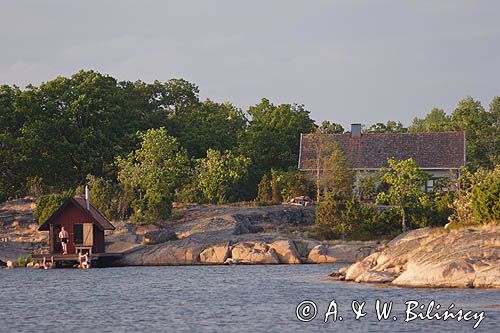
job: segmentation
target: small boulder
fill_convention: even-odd
[[[295,245],[293,241],[289,240],[284,240],[280,241],[277,241],[270,244],[270,248],[274,249],[281,263],[288,264],[301,264],[300,256]]]
[[[308,256],[308,262],[313,263],[333,263],[337,262],[336,258],[333,257],[328,255],[328,247],[322,244],[320,244],[313,247]]]
[[[200,262],[206,264],[221,264],[225,263],[228,258],[230,254],[230,248],[229,244],[224,244],[222,245],[215,245],[208,248],[202,251],[200,255]]]
[[[240,261],[236,259],[232,258],[227,258],[224,262],[225,265],[231,265],[240,264]]]
[[[356,282],[383,283],[387,283],[392,282],[395,278],[395,277],[394,273],[387,271],[380,271],[370,270],[363,273],[356,278],[355,281]]]
[[[252,242],[242,242],[244,243],[239,243],[234,246],[231,251],[232,253],[231,257],[236,260],[242,263],[253,264],[279,264],[280,262],[275,250],[269,247],[267,244],[259,242],[256,243]]]
[[[175,232],[170,230],[158,229],[160,230],[149,231],[144,234],[144,242],[147,244],[154,244],[163,243],[168,241],[177,240],[177,236]]]
[[[6,262],[6,267],[9,268],[13,268],[15,267],[15,263],[13,261],[9,260]]]

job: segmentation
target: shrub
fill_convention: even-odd
[[[347,199],[335,195],[328,191],[319,205],[316,212],[316,225],[310,229],[310,235],[315,238],[323,240],[325,239],[346,238],[360,240],[366,240],[377,239],[383,237],[391,237],[397,234],[400,227],[400,210],[393,208],[389,209],[377,208],[362,203],[353,196]]]
[[[329,228],[329,234],[338,236],[342,238],[349,234],[353,220],[359,218],[359,206],[356,199],[354,197],[350,200],[345,200],[342,196],[334,194],[333,192],[327,192],[317,208],[316,213],[316,224],[324,228]]]
[[[36,201],[36,207],[35,205],[34,215],[35,219],[40,225],[44,223],[54,212],[70,198],[74,195],[74,191],[69,190],[60,194],[51,194],[39,196]]]
[[[500,167],[498,164],[494,170],[479,169],[474,174],[465,169],[461,169],[461,175],[458,180],[458,189],[456,193],[456,197],[452,205],[453,213],[448,220],[456,226],[493,222],[498,222],[500,216],[498,184],[500,176]]]
[[[442,193],[430,193],[420,199],[420,206],[409,210],[409,217],[413,226],[424,227],[432,227],[443,226],[447,223],[449,218],[453,211],[451,208],[452,203],[455,198],[455,192],[446,192]]]
[[[270,203],[271,199],[271,183],[266,174],[265,173],[258,185],[258,194],[256,200],[259,205],[265,205]]]
[[[90,200],[93,205],[109,219],[125,219],[130,215],[131,205],[131,196],[118,184],[114,183],[110,180],[109,180],[91,175],[87,175],[87,185],[89,186],[90,192]],[[84,186],[77,187],[76,193],[80,195],[84,195]]]
[[[500,221],[500,164],[495,167],[495,169],[486,173],[482,179],[482,181],[472,188],[471,204],[473,216],[477,223],[487,223]]]
[[[27,255],[29,256],[20,256],[18,259],[17,264],[18,262],[18,267],[26,267],[28,263],[32,262],[32,258],[31,255]]]
[[[293,198],[300,196],[307,196],[312,197],[314,194],[315,186],[311,179],[304,173],[296,170],[289,170],[291,171],[281,173],[280,179],[282,200],[284,201],[288,201]]]

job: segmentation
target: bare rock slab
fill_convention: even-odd
[[[230,255],[231,253],[229,244],[215,245],[207,248],[200,253],[200,262],[203,264],[224,264]]]
[[[301,263],[299,254],[294,242],[290,240],[283,240],[281,241],[275,241],[269,245],[271,249],[274,249],[279,259],[280,263],[287,264],[299,264]]]
[[[268,245],[264,243],[260,242],[243,242],[239,243],[232,247],[231,253],[231,257],[241,263],[250,264],[279,264],[280,262],[275,250]]]

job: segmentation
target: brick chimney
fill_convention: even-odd
[[[361,135],[361,124],[359,123],[353,123],[355,124],[351,124],[351,136],[354,137],[360,137]]]

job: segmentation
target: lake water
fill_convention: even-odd
[[[273,266],[212,266],[108,268],[87,270],[65,269],[52,270],[0,269],[0,332],[228,332],[286,332],[303,331],[320,332],[349,331],[353,332],[366,331],[414,332],[419,331],[472,331],[475,321],[458,321],[416,320],[405,323],[405,300],[415,300],[427,304],[433,299],[446,310],[452,302],[458,308],[480,312],[485,310],[485,318],[475,331],[486,332],[500,332],[500,291],[484,290],[444,290],[389,288],[377,286],[327,281],[322,280],[339,265],[278,265]],[[316,302],[318,312],[317,317],[309,322],[300,322],[296,316],[296,306],[305,299]],[[390,318],[379,322],[374,309],[375,299],[394,303]],[[325,312],[333,298],[337,304],[338,314],[343,320],[323,322]],[[355,321],[351,306],[352,300],[365,301],[365,317]]]

